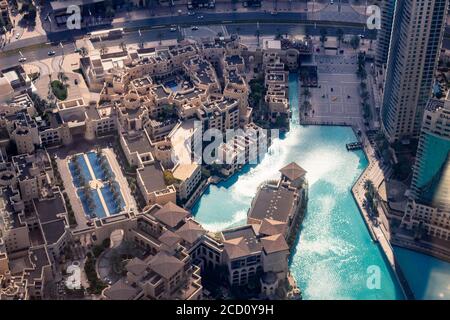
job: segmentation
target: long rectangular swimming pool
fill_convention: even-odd
[[[91,214],[89,208],[86,198],[82,189],[78,189],[77,192],[78,196],[80,199],[83,206],[83,208],[87,216],[89,216],[92,218],[96,217],[101,218],[106,217],[106,214],[104,210],[99,196],[96,190],[90,190],[91,195],[95,206]]]
[[[77,162],[79,163],[81,171],[80,170],[80,175],[84,177],[85,182],[88,182],[92,180],[92,177],[88,168],[88,166],[83,156],[81,155],[76,155],[75,157]],[[75,165],[74,161],[70,161],[69,164],[69,168],[73,179],[74,185],[78,188],[82,187],[80,179],[75,173],[76,169],[75,170],[76,165]]]
[[[101,165],[101,156],[95,152],[92,151],[87,153],[87,156],[89,160],[89,162],[94,172],[96,180],[106,181],[108,179],[107,178]],[[108,161],[106,161],[106,167],[112,177],[112,171]]]
[[[102,156],[94,151],[89,151],[84,158],[84,154],[79,154],[75,156],[76,161],[69,160],[68,165],[71,173],[74,186],[77,190],[77,194],[82,204],[86,216],[93,218],[97,217],[101,218],[120,213],[125,206],[125,203],[120,186],[114,179],[114,174],[106,157],[105,165],[102,166]],[[95,206],[95,208],[90,211],[83,189],[85,183],[89,183],[91,188],[90,192]],[[119,192],[119,196],[117,200],[115,200],[112,190],[108,183],[108,175],[104,173],[104,168],[109,171],[111,177],[116,188]],[[75,162],[79,162],[80,171],[80,175],[76,175],[76,167]],[[84,177],[84,184],[83,182],[80,176]],[[106,207],[106,209],[102,202],[102,198]],[[93,181],[97,181],[97,183],[90,183]]]

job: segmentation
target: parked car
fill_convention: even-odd
[[[48,54],[48,56],[54,56],[56,54],[55,51],[49,51]]]

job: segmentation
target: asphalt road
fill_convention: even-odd
[[[330,36],[336,35],[338,27],[322,27],[302,24],[259,24],[259,28],[256,23],[245,23],[237,25],[227,25],[226,28],[229,34],[238,34],[241,36],[254,36],[258,28],[261,36],[267,35],[284,34],[289,34],[293,35],[298,34],[320,35],[320,29],[325,28]],[[123,42],[128,44],[173,39],[181,37],[180,31],[172,32],[166,28],[162,29],[141,30],[141,37],[137,31],[126,32],[121,39],[107,41],[103,41],[101,45],[110,46],[118,45]],[[57,41],[53,41],[54,45],[51,45],[40,48],[35,48],[32,50],[21,50],[23,56],[27,58],[27,63],[42,60],[48,58],[48,51],[55,51],[55,57],[63,55],[63,50],[59,45]],[[365,34],[364,28],[348,27],[339,27],[343,30],[345,34],[352,34],[359,35],[364,33],[368,39],[376,39],[376,32],[366,30]],[[0,58],[0,68],[4,68],[18,63],[19,56],[21,55],[17,53]],[[72,53],[75,49],[74,41],[69,42],[67,36],[64,42],[64,53]],[[97,41],[94,46],[98,47],[100,45]],[[197,30],[190,33],[195,34]],[[213,28],[206,26],[204,28]],[[214,29],[218,29],[216,25]]]
[[[3,50],[13,50],[43,43],[54,42],[59,43],[60,41],[71,42],[89,32],[97,30],[112,28],[143,29],[162,28],[174,25],[182,27],[197,25],[210,25],[248,23],[254,23],[258,22],[261,24],[267,23],[298,24],[313,24],[315,20],[318,25],[325,25],[361,27],[364,25],[361,21],[356,20],[339,13],[328,12],[326,16],[315,16],[307,13],[297,12],[278,12],[275,16],[269,12],[260,11],[262,12],[240,12],[220,13],[202,12],[203,19],[198,19],[198,13],[190,16],[186,14],[180,15],[176,14],[169,17],[153,17],[145,19],[108,24],[76,30],[68,30],[53,32],[46,35],[32,38],[15,41],[7,45]]]

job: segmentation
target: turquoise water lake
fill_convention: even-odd
[[[368,164],[366,157],[362,151],[350,152],[346,150],[345,144],[357,140],[351,128],[327,126],[298,126],[298,82],[296,74],[291,74],[289,84],[290,101],[293,114],[290,131],[282,138],[274,142],[265,158],[256,166],[247,166],[238,174],[228,180],[217,185],[211,185],[196,204],[192,211],[198,221],[208,230],[219,231],[229,227],[245,224],[248,210],[257,188],[263,181],[280,177],[278,170],[294,160],[308,172],[309,192],[308,212],[304,220],[298,242],[291,258],[290,269],[303,293],[304,299],[403,299],[403,295],[378,245],[373,242],[351,194],[351,187]],[[380,289],[369,289],[367,285],[368,273],[367,269],[372,266],[377,266],[380,273]],[[404,254],[406,262],[410,259]]]

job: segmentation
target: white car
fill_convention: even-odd
[[[170,30],[172,32],[176,32],[177,30],[177,28],[175,27],[171,27]]]
[[[19,39],[20,35],[20,33],[16,33],[15,38],[15,39]]]
[[[188,14],[190,16],[195,15],[195,12],[193,12],[189,11]]]
[[[195,31],[200,29],[196,26],[194,26],[190,28],[192,29],[190,30]]]
[[[21,57],[21,59],[20,57],[18,61],[21,63],[26,62],[27,59],[25,57]]]
[[[204,17],[205,16],[201,15],[196,18],[200,19],[203,19]]]
[[[55,51],[49,51],[48,54],[48,56],[52,56],[56,54]]]

